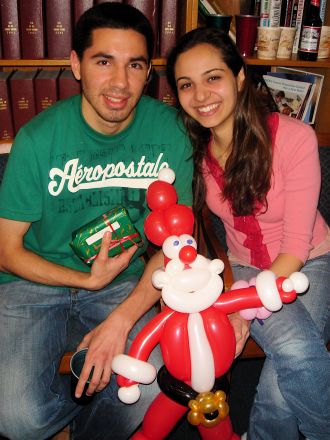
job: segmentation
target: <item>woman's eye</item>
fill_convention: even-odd
[[[180,90],[183,90],[188,88],[191,87],[191,83],[183,83],[185,84],[181,84],[179,87]]]
[[[218,76],[212,76],[208,78],[209,83],[210,82],[213,82],[218,80],[221,78]]]

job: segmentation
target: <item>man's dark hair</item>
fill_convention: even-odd
[[[149,61],[151,61],[154,45],[154,37],[152,28],[150,23],[143,13],[130,5],[117,2],[104,2],[96,5],[85,11],[81,16],[76,25],[73,40],[73,48],[81,60],[85,50],[92,45],[92,34],[93,30],[103,28],[134,30],[145,37],[147,48]]]

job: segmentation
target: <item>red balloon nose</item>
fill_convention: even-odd
[[[197,256],[197,250],[193,247],[189,245],[185,245],[180,251],[179,254],[179,258],[183,263],[188,264],[194,262]]]

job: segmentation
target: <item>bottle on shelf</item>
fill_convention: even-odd
[[[298,57],[302,60],[313,61],[317,61],[318,50],[322,25],[322,21],[320,17],[320,0],[310,0],[307,12],[303,23],[300,42],[298,52]]]

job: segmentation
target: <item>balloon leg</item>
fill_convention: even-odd
[[[142,430],[133,435],[132,440],[146,440],[150,439],[155,440],[160,440],[165,438],[169,434],[176,424],[184,415],[188,410],[188,408],[177,403],[161,392],[159,394],[149,407],[143,419]]]
[[[233,431],[231,421],[229,416],[228,416],[214,427],[210,428],[205,427],[201,425],[198,426],[198,429],[203,440],[239,440],[240,437],[235,433]]]

